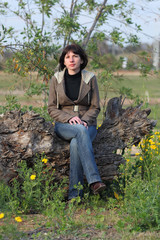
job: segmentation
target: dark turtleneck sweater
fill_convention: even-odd
[[[66,69],[64,77],[65,81],[65,91],[67,92],[65,92],[68,98],[69,98],[73,101],[77,100],[78,98],[80,88],[81,80],[81,72],[80,70],[77,74],[71,75],[69,74],[67,69]]]

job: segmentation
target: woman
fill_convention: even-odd
[[[102,182],[95,162],[92,144],[97,132],[96,128],[97,120],[96,120],[100,110],[99,101],[99,95],[97,82],[94,74],[85,70],[84,69],[89,61],[84,50],[78,44],[72,44],[65,47],[60,57],[59,61],[60,71],[58,72],[52,77],[50,85],[48,107],[48,111],[50,115],[55,121],[55,132],[62,139],[70,141],[70,175],[69,194],[68,198],[69,200],[78,196],[78,190],[74,187],[79,183],[83,186],[83,175],[84,173],[94,195],[105,189],[106,185]],[[79,194],[82,198],[82,189]]]

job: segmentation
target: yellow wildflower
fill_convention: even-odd
[[[149,141],[151,145],[154,145],[155,143],[151,138]]]
[[[160,133],[157,131],[156,130],[155,135],[159,135]]]
[[[131,159],[126,159],[127,162],[131,161],[129,160]]]
[[[151,145],[150,148],[154,150],[157,148],[156,145]]]
[[[140,155],[140,153],[135,153],[135,157],[136,156]]]
[[[19,217],[15,217],[15,221],[19,222],[23,222],[22,221],[21,217],[17,216]]]
[[[32,55],[34,54],[32,50],[28,50],[30,51],[28,52],[31,56]]]
[[[31,175],[30,178],[31,180],[35,180],[36,176],[37,175]]]
[[[114,195],[117,200],[119,200],[119,195],[115,192],[114,191]]]
[[[18,68],[18,64],[15,64],[15,67],[13,68],[17,69]]]
[[[140,147],[142,144],[145,144],[146,140],[144,139],[143,138],[139,144]]]
[[[42,159],[42,163],[43,162],[46,164],[48,160],[49,159],[44,159],[46,158]]]
[[[142,157],[138,158],[142,161],[143,161],[143,158]]]
[[[4,218],[4,213],[0,213],[0,219]]]

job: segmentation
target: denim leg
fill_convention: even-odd
[[[69,199],[74,198],[76,196],[78,196],[78,192],[79,191],[79,195],[82,197],[83,196],[83,192],[81,189],[80,191],[78,190],[74,188],[74,185],[77,185],[79,182],[83,187],[84,179],[83,172],[83,168],[81,162],[78,151],[78,147],[76,138],[72,138],[71,142],[70,143],[70,174],[69,179],[70,177],[69,186]]]
[[[96,127],[94,126],[89,126],[88,130],[82,125],[77,124],[73,125],[56,122],[55,127],[55,131],[60,138],[67,140],[71,140],[70,149],[70,183],[69,198],[73,198],[73,197],[77,196],[77,192],[75,191],[73,186],[78,184],[79,181],[82,185],[83,183],[83,171],[85,175],[89,184],[99,181],[101,181],[96,163],[95,162],[92,145],[92,142],[96,135]]]

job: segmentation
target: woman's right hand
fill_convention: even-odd
[[[79,117],[76,116],[74,117],[69,120],[69,124],[73,125],[74,124],[81,124],[88,129],[88,126],[86,122],[82,121]]]
[[[73,125],[74,124],[82,124],[82,122],[80,118],[76,116],[74,117],[69,120],[69,124]]]

